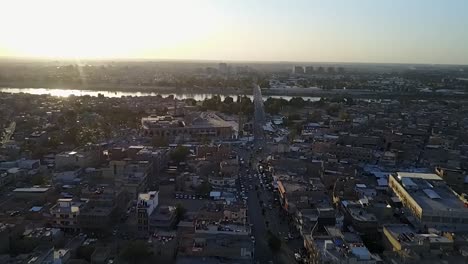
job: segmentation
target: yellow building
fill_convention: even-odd
[[[405,208],[409,209],[414,216],[422,223],[428,227],[434,227],[446,230],[468,230],[468,209],[455,193],[438,175],[429,173],[414,173],[398,172],[389,176],[389,186],[401,200]]]

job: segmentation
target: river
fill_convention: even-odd
[[[133,96],[137,97],[146,96],[153,96],[160,95],[166,97],[170,95],[174,95],[178,99],[182,100],[183,99],[192,98],[198,101],[201,101],[207,98],[211,98],[213,96],[218,94],[210,93],[198,93],[194,94],[182,93],[167,93],[145,92],[112,91],[106,90],[84,90],[70,89],[48,88],[0,88],[0,92],[11,93],[22,93],[40,95],[48,94],[52,96],[63,97],[67,97],[72,95],[77,96],[85,96],[87,95],[96,97],[101,94],[106,97],[118,98],[124,96]],[[292,96],[269,95],[271,96],[263,96],[264,101],[265,100],[270,97],[275,98],[283,98],[289,100],[294,97]],[[302,96],[304,100],[316,101],[320,100],[320,97]],[[225,97],[230,96],[235,98],[238,95],[219,95],[223,101]],[[246,95],[250,98],[253,99],[253,95]]]

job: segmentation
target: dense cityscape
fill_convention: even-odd
[[[178,263],[238,264],[245,263],[466,263],[468,256],[468,85],[467,66],[434,65],[323,63],[262,63],[114,61],[89,61],[85,62],[8,60],[0,63],[0,159],[0,263]]]

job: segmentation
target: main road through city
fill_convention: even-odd
[[[273,254],[268,245],[267,238],[267,230],[265,225],[265,221],[256,191],[254,186],[259,184],[258,179],[254,177],[255,171],[253,163],[251,168],[246,167],[241,169],[240,177],[241,183],[248,187],[246,191],[247,198],[248,214],[249,220],[252,225],[252,234],[255,238],[255,263],[269,263],[269,261],[273,261]],[[248,149],[237,149],[237,154],[246,161],[250,160],[251,153]]]
[[[265,139],[264,134],[265,116],[264,105],[261,92],[259,85],[255,84],[254,85],[253,89],[254,103],[254,127],[253,125],[254,138],[255,146],[258,147],[263,147],[264,141]]]

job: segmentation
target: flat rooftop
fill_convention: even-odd
[[[438,176],[434,174],[416,173],[397,173],[397,179],[399,182],[408,193],[423,210],[423,213],[436,216],[447,217],[453,217],[455,214],[468,216],[468,210],[462,200],[458,198],[450,187]]]
[[[194,127],[235,127],[236,123],[232,121],[227,121],[223,119],[216,114],[212,112],[201,112],[199,116],[193,120],[191,126]]]
[[[174,117],[170,116],[150,116],[148,117],[143,117],[141,120],[142,125],[145,129],[152,128],[160,128],[179,127],[184,127],[185,125],[183,121],[181,120],[175,119]]]
[[[387,225],[384,225],[384,227],[387,231],[394,239],[398,240],[401,244],[409,246],[416,245],[420,245],[421,241],[428,240],[433,243],[452,243],[454,242],[445,237],[434,234],[422,234],[418,233],[412,228],[408,225],[404,224],[391,224]]]
[[[148,201],[152,200],[157,196],[159,192],[157,191],[151,191],[147,193],[140,193],[138,197],[140,199],[138,200]]]
[[[13,190],[13,192],[18,193],[43,193],[48,191],[50,189],[46,187],[31,187],[29,188],[17,188]]]
[[[195,226],[195,229],[197,233],[219,234],[245,235],[250,233],[250,228],[249,226],[233,224],[222,224],[214,225],[216,224],[205,223],[205,221],[198,221]]]
[[[437,175],[432,173],[419,173],[401,172],[397,172],[396,174],[399,179],[406,178],[413,178],[429,180],[437,180],[442,181],[443,179]]]
[[[371,221],[377,221],[377,219],[375,215],[371,213],[367,212],[365,208],[360,208],[348,207],[348,210],[353,218],[359,221],[367,222]]]
[[[339,262],[349,258],[353,257],[357,258],[357,264],[361,261],[366,261],[377,260],[376,256],[372,255],[366,247],[361,243],[355,243],[347,244],[348,248],[343,246],[343,241],[339,239],[334,239],[331,237],[321,237],[319,238],[313,239],[315,243],[317,248],[322,252],[321,256],[324,261]]]
[[[278,181],[279,186],[283,186],[283,188],[286,193],[290,193],[300,191],[305,191],[307,190],[307,186],[306,188],[305,183],[296,182],[292,181]]]

